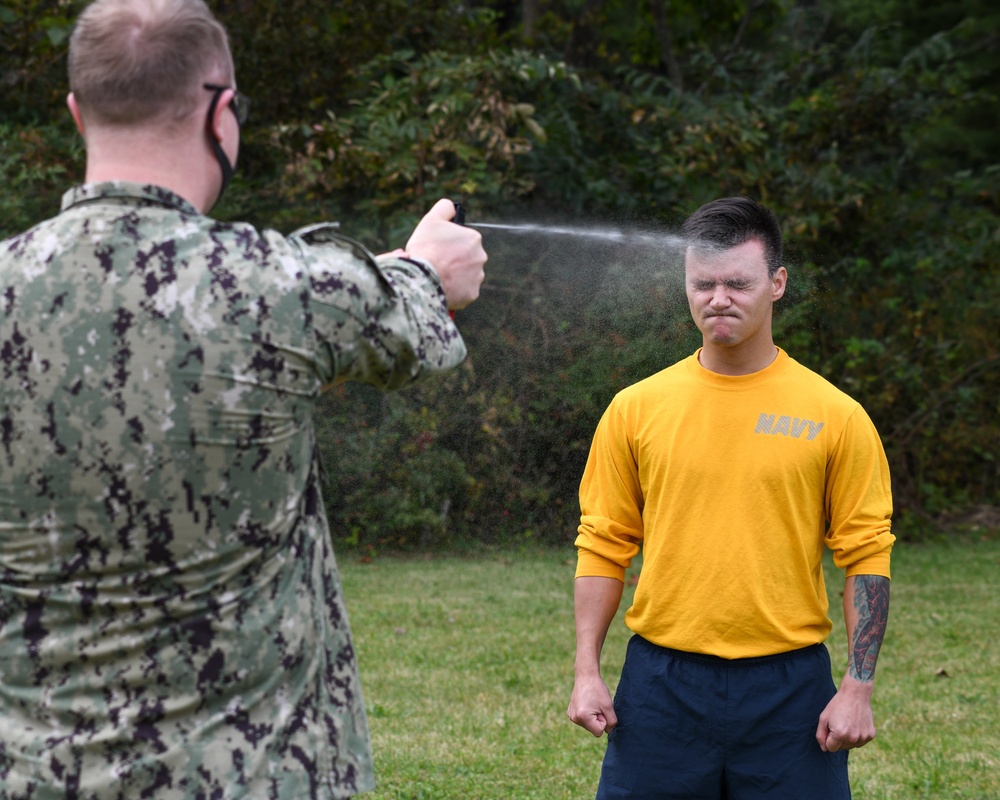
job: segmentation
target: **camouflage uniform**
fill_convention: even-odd
[[[321,387],[336,379],[360,380],[387,390],[459,363],[466,353],[436,275],[418,262],[391,257],[377,263],[366,250],[320,225],[289,236],[215,221],[163,188],[118,182],[80,186],[65,194],[61,215],[0,244],[0,702],[0,799],[344,798],[373,787],[369,734],[344,603],[320,493],[316,440],[311,418]]]

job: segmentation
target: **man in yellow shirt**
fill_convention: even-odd
[[[888,467],[877,432],[860,405],[773,344],[772,307],[786,289],[780,225],[771,211],[746,198],[723,198],[703,206],[685,222],[685,286],[692,316],[704,339],[697,353],[617,394],[599,423],[581,485],[575,601],[577,651],[569,717],[596,736],[609,733],[598,798],[714,799],[849,799],[847,751],[875,737],[871,700],[875,666],[888,617],[891,497]],[[600,674],[599,658],[606,634],[621,601],[625,570],[641,548],[644,562],[626,623],[633,632],[614,702]],[[838,690],[833,681],[825,641],[832,627],[821,563],[824,545],[833,551],[835,564],[846,571],[844,601],[849,663]]]

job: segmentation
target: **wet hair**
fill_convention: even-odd
[[[79,16],[69,43],[68,69],[70,86],[85,117],[107,125],[130,125],[161,119],[169,122],[182,120],[192,113],[204,95],[203,82],[221,79],[231,84],[234,79],[234,69],[226,31],[202,0],[95,0]]]
[[[685,221],[682,227],[682,233],[689,246],[701,249],[729,249],[753,240],[760,241],[764,248],[769,275],[773,276],[783,262],[781,227],[775,214],[765,207],[746,197],[729,197],[715,200],[702,206]]]

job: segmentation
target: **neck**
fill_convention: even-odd
[[[765,341],[743,343],[733,346],[723,346],[705,341],[699,356],[699,363],[709,371],[724,375],[733,376],[746,375],[761,371],[771,364],[777,356],[778,351],[769,335]]]
[[[153,133],[116,132],[100,136],[91,135],[87,140],[87,157],[86,182],[97,182],[115,180],[160,186],[173,192],[188,201],[203,213],[210,209],[218,194],[220,177],[218,164],[211,158],[207,147],[186,144],[184,139],[164,140]]]

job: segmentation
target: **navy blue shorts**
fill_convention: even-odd
[[[634,635],[630,641],[614,704],[619,725],[610,733],[596,800],[803,800],[850,800],[847,769],[847,751],[824,753],[814,737],[820,714],[835,693],[828,650],[821,644],[774,656],[733,660],[666,649]]]

